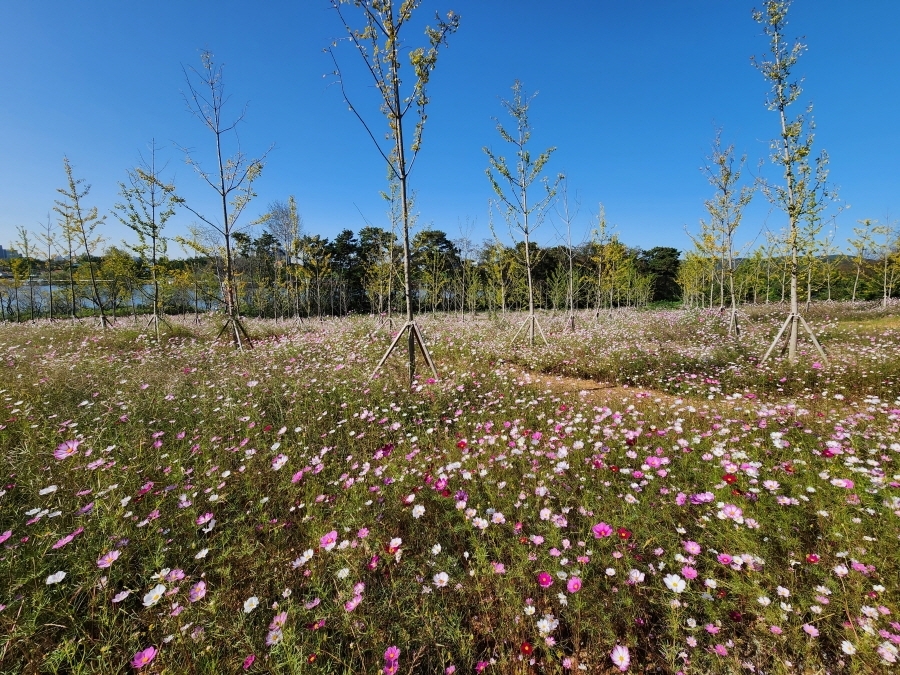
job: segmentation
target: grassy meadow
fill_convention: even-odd
[[[762,367],[757,361],[785,318],[784,306],[754,307],[741,314],[742,340],[727,337],[727,317],[715,311],[653,310],[582,313],[572,333],[561,316],[541,315],[551,345],[530,348],[509,343],[521,317],[426,315],[419,319],[441,373],[436,382],[426,371],[410,389],[400,355],[370,382],[369,375],[393,336],[369,317],[296,322],[247,321],[256,348],[242,353],[214,340],[219,325],[175,320],[161,344],[127,319],[105,332],[89,321],[0,325],[0,673],[437,673],[888,673],[897,669],[900,636],[900,312],[867,305],[820,304],[807,314],[830,357],[824,364],[802,339],[803,357],[794,367],[778,355]]]

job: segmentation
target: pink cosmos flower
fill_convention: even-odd
[[[691,541],[687,541],[682,543],[687,553],[691,555],[698,555],[702,552],[702,548],[697,542]]]
[[[613,649],[610,655],[611,660],[615,666],[619,668],[623,672],[627,670],[630,664],[630,654],[627,646],[616,645]]]
[[[251,653],[245,659],[243,663],[243,670],[249,670],[252,666],[256,659],[255,655]]]
[[[387,661],[397,661],[400,655],[400,651],[398,647],[394,646],[390,646],[384,653],[384,659]]]
[[[324,549],[329,551],[335,547],[337,540],[337,532],[334,530],[324,535],[320,540],[320,546]]]
[[[131,594],[131,590],[123,590],[117,594],[112,600],[112,603],[117,604],[125,599]]]
[[[65,536],[56,542],[52,547],[52,549],[58,549],[63,547],[72,541],[73,539],[84,531],[84,527],[79,527],[71,533]]]
[[[287,611],[282,611],[274,616],[269,626],[269,631],[280,630],[285,626],[287,617]]]
[[[582,586],[582,582],[580,578],[574,576],[570,577],[567,583],[567,589],[569,593],[575,593],[579,591]]]
[[[12,530],[8,530],[0,534],[0,543],[2,543],[9,539],[12,535]]]
[[[112,550],[102,555],[98,558],[97,563],[98,568],[105,569],[110,567],[115,560],[117,560],[120,555],[120,551],[116,550]]]
[[[156,647],[150,646],[143,650],[137,652],[134,656],[131,662],[132,668],[139,669],[152,662],[157,654]]]
[[[728,554],[722,553],[717,556],[717,561],[724,565],[730,565],[733,561],[733,557]]]
[[[613,532],[613,528],[605,522],[599,522],[591,528],[595,538],[607,537],[611,536]]]
[[[812,637],[818,637],[819,633],[818,629],[810,624],[806,623],[802,627],[805,632]]]
[[[54,457],[58,460],[63,460],[78,453],[78,447],[81,441],[76,439],[74,440],[67,440],[60,444],[54,452]]]
[[[720,644],[716,644],[713,648],[714,653],[718,655],[723,657],[728,655],[728,650],[724,645]]]
[[[193,586],[192,586],[189,592],[189,599],[191,603],[197,602],[203,598],[206,594],[206,583],[202,580]]]
[[[696,569],[690,566],[684,566],[681,570],[681,572],[686,579],[692,580],[694,579],[699,575]]]
[[[213,518],[213,514],[211,512],[207,512],[196,519],[196,524],[201,525],[205,524]]]
[[[537,580],[539,585],[543,588],[547,588],[551,586],[553,582],[552,576],[547,572],[540,572],[537,576]]]

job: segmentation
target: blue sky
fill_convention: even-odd
[[[48,215],[64,181],[62,158],[68,155],[77,176],[94,186],[86,202],[106,214],[117,200],[118,185],[152,137],[163,147],[158,156],[168,164],[165,174],[199,210],[215,210],[215,194],[193,175],[174,144],[192,147],[200,159],[211,160],[212,137],[185,108],[183,66],[199,66],[199,52],[207,47],[224,66],[231,114],[248,105],[239,141],[250,156],[275,144],[245,218],[256,218],[272,200],[296,196],[307,231],[331,237],[346,227],[358,232],[365,222],[387,227],[386,205],[378,195],[386,186],[386,171],[368,136],[343,103],[324,47],[343,30],[327,0],[249,2],[177,0],[138,3],[104,0],[85,2],[6,0],[0,4],[0,245],[13,241],[17,224],[34,230]],[[777,116],[764,106],[768,86],[749,59],[766,52],[768,42],[751,16],[754,0],[631,1],[579,0],[558,4],[535,0],[425,0],[420,12],[424,20],[452,9],[462,18],[433,75],[423,149],[412,175],[420,226],[432,225],[456,239],[464,232],[477,242],[489,236],[485,145],[508,155],[493,125],[516,77],[538,94],[531,107],[534,151],[557,146],[547,171],[567,173],[570,191],[582,200],[573,238],[586,237],[600,201],[625,243],[646,248],[658,245],[690,248],[685,227],[695,232],[711,190],[700,170],[719,125],[724,139],[748,156],[747,178],[755,173],[778,129]],[[900,4],[894,0],[794,0],[788,30],[809,45],[795,72],[804,78],[800,107],[813,103],[817,147],[830,153],[831,179],[850,208],[837,217],[839,239],[849,234],[857,219],[900,215],[900,52],[896,49]],[[336,49],[349,88],[378,134],[386,130],[357,55],[340,43]],[[763,227],[782,228],[785,218],[758,195],[745,216],[742,238],[753,239]],[[110,215],[102,229],[109,243],[118,245],[131,234]],[[181,234],[193,219],[185,210],[171,220],[166,234]],[[537,233],[538,240],[553,244],[558,234],[549,221]],[[418,28],[407,35],[410,48],[423,44]],[[762,175],[776,177],[768,160]]]

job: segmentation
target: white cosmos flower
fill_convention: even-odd
[[[687,584],[678,574],[669,574],[664,577],[664,583],[670,590],[676,593],[682,593],[686,588]]]
[[[64,579],[67,573],[63,571],[59,571],[55,573],[48,576],[45,582],[48,585],[50,585],[58,583]]]
[[[412,516],[417,519],[421,517],[425,512],[425,507],[421,505],[416,505],[412,510]]]
[[[441,572],[434,575],[433,580],[434,585],[439,588],[443,588],[447,586],[449,581],[449,575],[445,572]]]
[[[163,596],[165,594],[166,588],[163,584],[158,584],[146,594],[143,599],[143,603],[145,607],[150,607],[157,603]]]
[[[246,600],[243,604],[243,609],[245,613],[249,613],[253,611],[259,604],[259,600],[257,596],[252,596]]]

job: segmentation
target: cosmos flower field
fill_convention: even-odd
[[[441,372],[438,381],[423,374],[410,389],[399,356],[373,381],[368,377],[392,336],[367,316],[298,323],[247,322],[256,347],[244,353],[213,341],[219,325],[176,322],[161,345],[127,320],[104,332],[88,321],[0,325],[0,672],[5,673],[671,673],[887,673],[900,667],[900,307],[817,306],[808,314],[830,356],[826,364],[806,352],[798,364],[756,362],[783,320],[783,307],[747,310],[740,342],[727,338],[725,319],[716,312],[669,310],[582,315],[575,333],[565,331],[562,317],[542,316],[551,345],[531,348],[509,344],[520,317],[423,316],[420,321]]]

